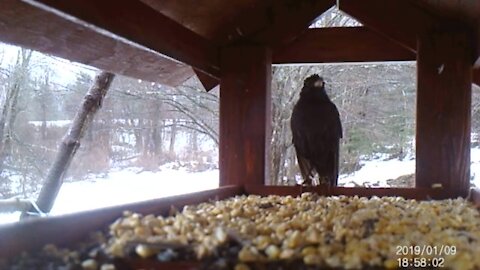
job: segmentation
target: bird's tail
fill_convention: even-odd
[[[333,187],[338,185],[339,167],[339,144],[336,144],[333,155],[333,163],[334,161],[333,167],[333,171],[331,183]]]
[[[313,173],[313,167],[311,163],[306,159],[302,157],[297,155],[297,159],[298,161],[301,174],[304,181],[303,184],[308,185],[312,185],[313,176],[312,171]]]

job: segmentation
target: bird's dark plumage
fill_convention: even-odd
[[[304,184],[311,185],[313,180],[315,171],[318,173],[320,182],[336,186],[338,177],[339,155],[339,139],[342,138],[342,128],[338,110],[335,105],[329,98],[325,91],[324,82],[322,78],[315,74],[305,79],[303,87],[300,94],[300,98],[294,107],[291,119],[291,126],[294,144],[301,173],[304,180]]]

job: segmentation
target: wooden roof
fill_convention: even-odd
[[[354,29],[307,29],[318,16],[336,4],[335,0],[162,0],[124,0],[120,1],[74,0],[3,0],[0,12],[0,40],[9,43],[26,47],[79,62],[116,73],[175,86],[196,74],[208,90],[217,84],[219,75],[219,49],[238,42],[264,43],[272,48],[275,64],[315,62],[329,62],[411,60],[415,59],[417,36],[432,27],[443,25],[466,28],[472,32],[472,39],[477,49],[471,61],[480,68],[480,1],[466,0],[339,0],[339,8],[361,22],[366,27]],[[476,68],[474,76],[477,84],[480,70]]]
[[[17,0],[2,0],[2,8],[0,8],[0,41],[29,48],[85,64],[116,73],[153,81],[158,81],[168,85],[176,86],[194,75],[191,67],[165,58],[155,52],[137,48],[127,43],[101,34],[81,25],[72,22],[62,17],[35,7]]]

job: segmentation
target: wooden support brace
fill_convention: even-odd
[[[475,84],[480,87],[480,68],[476,68],[478,69],[473,69],[473,79],[472,79]]]
[[[470,142],[471,108],[472,66],[471,57],[472,43],[468,34],[458,29],[435,29],[419,37],[417,53],[418,77],[416,147],[416,187],[430,187],[435,184],[441,184],[443,188],[454,190],[461,196],[466,196],[468,192],[470,179]]]
[[[269,175],[268,170],[270,159],[267,144],[270,138],[271,130],[271,92],[270,88],[271,78],[271,51],[267,47],[252,45],[241,45],[223,49],[221,53],[220,114],[220,185],[243,184],[264,184]]]

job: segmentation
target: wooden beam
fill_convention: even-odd
[[[220,88],[220,186],[246,183],[263,185],[268,177],[270,157],[267,150],[270,142],[271,124],[271,92],[270,88],[271,78],[271,51],[265,47],[250,45],[224,48],[221,54],[221,66],[222,72]]]
[[[190,67],[167,59],[154,52],[137,47],[95,32],[90,29],[72,22],[48,12],[39,9],[17,0],[2,0],[0,11],[0,41],[35,50],[48,54],[64,58],[114,73],[169,85],[176,86],[194,75]]]
[[[219,83],[219,79],[213,77],[199,70],[195,69],[194,70],[195,74],[207,92],[211,90],[216,87]]]
[[[196,204],[210,200],[217,199],[223,199],[242,194],[243,188],[236,186],[229,186],[216,189],[163,198],[141,202],[94,210],[60,216],[26,220],[22,222],[4,225],[0,226],[0,258],[7,258],[19,254],[23,251],[30,251],[39,249],[48,243],[63,245],[71,244],[83,239],[96,230],[104,230],[106,225],[121,217],[123,212],[127,210],[143,214],[167,215],[172,206],[180,209],[185,205]]]
[[[189,65],[217,78],[219,72],[218,61],[218,49],[208,41],[197,34],[141,2],[136,0],[108,1],[86,0],[24,0],[36,6],[55,13],[65,18],[99,32],[103,33],[107,31],[116,38],[125,39],[137,45],[156,51],[164,56]]]
[[[361,62],[406,61],[412,61],[416,60],[416,55],[410,51],[389,40],[375,32],[364,27],[334,27],[330,28],[317,28],[309,29],[293,42],[276,49],[273,54],[273,63],[277,65],[288,64],[336,63],[339,62]],[[210,77],[205,77],[201,74],[197,74],[207,90],[215,87],[218,81]]]
[[[417,101],[416,154],[416,186],[421,187],[430,187],[435,184],[441,184],[443,188],[458,191],[463,197],[467,194],[470,184],[470,154],[471,110],[472,67],[471,58],[472,44],[469,34],[465,32],[440,29],[433,30],[419,39],[417,58],[417,82],[418,86]]]
[[[291,42],[305,31],[306,31],[313,21],[323,13],[335,4],[335,0],[320,0],[316,1],[306,0],[298,0],[294,1],[288,0],[264,0],[253,6],[250,10],[240,13],[238,17],[233,19],[231,23],[225,25],[224,32],[218,36],[224,36],[231,43],[239,43],[239,41],[246,41],[263,44],[273,47],[282,46]]]
[[[308,63],[325,63],[348,62],[404,61],[412,61],[416,60],[416,54],[387,39],[373,31],[363,27],[336,27],[332,28],[314,28],[307,31],[293,42],[282,48],[277,49],[273,55],[273,64]]]

